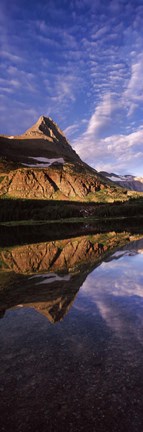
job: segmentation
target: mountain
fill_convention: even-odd
[[[63,133],[52,119],[47,117],[41,116],[35,125],[34,125],[22,135],[18,136],[0,136],[0,197],[20,198],[31,199],[48,199],[89,201],[105,201],[112,202],[117,199],[122,201],[127,199],[121,188],[114,186],[112,182],[101,175],[95,170],[82,161],[75,151],[71,147]]]
[[[109,173],[102,171],[99,173],[105,177],[105,178],[110,180],[113,182],[114,182],[120,186],[129,190],[137,191],[139,192],[143,192],[143,177],[139,177],[131,175],[126,175],[120,176],[116,174],[112,173]]]
[[[2,136],[0,138],[0,154],[10,160],[14,162],[19,162],[30,167],[32,166],[37,167],[42,165],[46,167],[52,164],[55,158],[55,162],[59,162],[59,158],[63,160],[59,163],[69,162],[73,162],[82,163],[79,157],[76,153],[71,147],[65,137],[63,133],[52,119],[47,117],[41,116],[36,124],[35,124],[23,134],[19,136],[8,136],[10,137]]]

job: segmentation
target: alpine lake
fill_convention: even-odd
[[[133,225],[129,223],[119,229],[113,224],[102,227],[96,224],[63,225],[60,230],[51,225],[38,226],[0,226],[0,393],[1,397],[0,410],[0,432],[81,432],[143,432],[143,228],[136,221]]]

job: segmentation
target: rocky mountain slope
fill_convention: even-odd
[[[116,199],[121,200],[126,200],[126,197],[121,188],[113,185],[113,183],[106,179],[95,170],[84,163],[72,148],[66,139],[63,133],[52,119],[42,116],[37,123],[20,136],[0,136],[0,197],[8,197],[32,199],[56,199],[65,200],[65,199],[85,201],[91,200],[92,201],[107,201],[112,202]]]
[[[137,191],[139,192],[143,192],[143,177],[139,177],[131,175],[128,175],[120,176],[116,174],[112,173],[108,173],[103,171],[99,173],[105,177],[105,178],[110,180],[114,182],[120,186],[129,190]]]

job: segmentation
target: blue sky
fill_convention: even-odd
[[[31,0],[1,0],[0,14],[1,34],[1,53],[0,78],[1,100],[0,127],[1,133],[11,135],[21,133],[33,124],[41,114],[52,117],[64,131],[70,142],[82,159],[99,170],[113,171],[120,174],[128,174],[143,175],[143,0],[51,0],[47,1]]]

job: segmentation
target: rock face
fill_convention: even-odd
[[[56,198],[63,199],[86,198],[89,193],[95,193],[95,192],[105,188],[104,184],[101,183],[97,175],[94,176],[82,170],[80,173],[76,172],[74,165],[68,167],[68,165],[63,167],[51,167],[43,169],[35,169],[31,168],[19,169],[11,171],[6,175],[4,175],[2,180],[0,184],[0,196],[6,195],[12,197],[18,198],[39,199],[52,199]]]
[[[101,172],[102,175],[106,178],[114,182],[119,185],[119,186],[127,189],[130,190],[141,192],[143,192],[143,177],[139,177],[130,175],[118,176],[118,175],[113,173]]]
[[[120,195],[120,189],[115,186],[103,177],[98,174],[95,170],[84,163],[72,148],[66,139],[63,133],[52,119],[42,116],[36,123],[21,136],[10,137],[0,136],[0,197],[28,198],[29,199],[51,199],[89,200],[96,201],[96,192],[105,191],[106,197],[110,199],[110,195],[118,189]],[[114,201],[113,195],[110,201]]]

